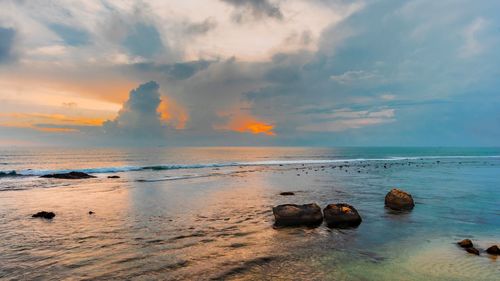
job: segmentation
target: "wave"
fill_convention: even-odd
[[[273,166],[296,165],[332,164],[346,163],[347,164],[352,163],[369,162],[392,161],[430,160],[441,159],[473,159],[496,158],[500,158],[500,155],[494,155],[492,156],[426,156],[404,157],[374,158],[331,159],[292,160],[269,160],[263,161],[241,162],[212,163],[186,164],[167,164],[140,166],[128,166],[106,167],[75,169],[43,170],[38,170],[30,169],[15,171],[0,171],[0,177],[29,176],[40,176],[48,174],[66,173],[74,171],[92,174],[107,173],[115,173],[135,171],[144,171],[149,170],[154,171],[188,169],[217,168],[247,166]]]
[[[0,178],[5,177],[12,177],[21,176],[15,171],[0,171]]]

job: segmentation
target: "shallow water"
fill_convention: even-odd
[[[191,148],[175,149],[156,148],[152,149],[34,150],[12,150],[0,152],[1,170],[21,173],[84,169],[92,169],[99,178],[84,180],[41,179],[34,176],[0,177],[0,275],[2,279],[87,279],[244,280],[289,279],[320,280],[494,280],[500,273],[500,261],[484,253],[479,257],[468,254],[453,244],[460,239],[470,238],[482,249],[500,242],[500,159],[500,149],[353,148],[337,149],[285,148]],[[357,229],[340,230],[330,229],[323,225],[317,228],[273,228],[272,206],[277,204],[317,202],[322,208],[329,203],[346,202],[355,206],[364,219]],[[416,203],[415,209],[408,213],[394,213],[383,208],[385,193],[393,187],[399,187],[412,193]],[[38,210],[52,210],[58,215],[51,221],[33,219],[29,216]],[[130,169],[126,171],[109,173],[119,167],[145,167],[149,166],[176,167],[157,169]],[[279,196],[281,191],[295,191],[295,196]],[[120,179],[107,179],[110,174],[120,175]]]

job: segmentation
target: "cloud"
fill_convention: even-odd
[[[142,72],[151,73],[159,73],[169,80],[183,80],[187,79],[191,77],[200,71],[206,69],[212,62],[210,61],[200,60],[198,61],[184,62],[180,63],[168,64],[142,63],[137,63],[133,65],[134,68]]]
[[[268,122],[264,122],[245,112],[245,110],[240,109],[227,112],[219,112],[217,113],[222,119],[220,123],[215,124],[212,126],[215,130],[230,131],[241,133],[247,133],[257,135],[277,136],[274,130],[274,125]]]
[[[13,4],[14,10],[0,13],[15,30],[15,37],[24,43],[15,45],[21,57],[18,64],[0,77],[0,99],[18,101],[10,106],[0,102],[0,111],[7,112],[22,103],[27,113],[40,104],[61,106],[48,108],[43,112],[60,112],[69,108],[61,105],[61,101],[77,101],[78,109],[105,109],[107,114],[98,115],[107,120],[107,135],[119,140],[146,135],[169,141],[176,136],[181,144],[198,141],[202,144],[237,144],[254,142],[258,144],[334,145],[453,144],[496,144],[500,132],[498,128],[499,82],[500,40],[498,34],[500,4],[494,1],[477,3],[459,0],[379,1],[219,1],[165,1],[143,0],[146,10],[131,2],[106,2],[105,7],[83,1],[78,5],[55,5],[49,9],[35,3],[28,5]],[[89,32],[89,40],[86,44],[72,45],[48,27],[54,12],[58,24]],[[129,89],[140,82],[154,80],[160,89],[139,88],[134,90],[144,94],[131,94],[116,119],[110,118],[125,99]],[[146,111],[133,104],[142,99],[150,108]],[[37,86],[43,82],[59,89]],[[38,78],[29,81],[26,76]]]
[[[0,64],[2,63],[6,63],[12,61],[14,58],[14,41],[16,33],[14,29],[12,28],[0,27]]]
[[[189,35],[196,35],[205,34],[212,30],[216,28],[217,24],[217,21],[213,18],[208,18],[201,22],[194,22],[186,24],[185,32]]]
[[[362,70],[358,70],[356,71],[348,71],[343,73],[339,75],[332,75],[330,78],[335,81],[336,81],[342,84],[348,84],[355,83],[359,82],[363,80],[372,79],[377,77],[377,75],[373,73],[364,71]]]
[[[242,23],[251,18],[259,19],[265,17],[272,18],[280,20],[283,19],[283,15],[278,5],[273,4],[268,0],[220,0],[234,6],[238,11],[233,15],[233,19],[235,22]]]
[[[55,114],[39,113],[0,113],[0,121],[5,125],[23,127],[29,127],[34,124],[38,123],[51,124],[56,126],[60,125],[89,126],[100,126],[104,120],[97,118],[87,118],[74,115]]]
[[[163,52],[168,52],[167,48],[163,43],[160,35],[158,31],[155,26],[142,23],[137,23],[130,29],[128,33],[123,42],[123,44],[129,52],[133,55],[139,56],[145,58],[151,58],[156,55]]]
[[[464,40],[465,41],[463,46],[460,50],[460,54],[464,57],[468,57],[476,55],[481,53],[485,47],[482,42],[478,39],[479,34],[484,30],[487,24],[485,20],[479,17],[466,27],[463,32]]]
[[[74,46],[84,45],[88,43],[89,43],[89,35],[86,31],[66,25],[62,24],[55,23],[49,25],[50,29],[57,33],[64,41],[67,45]]]
[[[124,103],[122,108],[115,119],[106,121],[103,125],[105,131],[110,134],[123,135],[128,135],[132,137],[144,137],[144,138],[163,135],[165,128],[161,121],[161,115],[157,110],[161,102],[159,86],[156,82],[151,81],[141,85],[130,92],[128,100]]]
[[[394,95],[390,93],[385,93],[381,95],[380,98],[384,100],[389,101],[396,99],[396,95]]]
[[[313,120],[309,124],[298,127],[298,130],[313,132],[339,132],[354,129],[358,129],[370,126],[394,122],[396,122],[394,109],[380,109],[376,111],[354,111],[350,109],[340,109],[329,113],[322,113],[309,116]]]
[[[150,138],[165,139],[169,133],[173,133],[177,129],[184,129],[189,118],[189,116],[185,109],[173,100],[161,95],[159,90],[160,86],[156,81],[151,81],[140,85],[137,88],[130,91],[128,99],[123,105],[116,118],[103,123],[103,128],[107,135],[118,136],[134,139],[145,139]]]

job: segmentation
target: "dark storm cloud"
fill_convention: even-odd
[[[233,15],[233,20],[240,23],[245,21],[248,16],[255,18],[260,18],[265,17],[272,18],[280,20],[283,19],[283,15],[278,5],[273,4],[268,0],[220,0],[232,5],[239,10]]]
[[[14,29],[10,28],[0,27],[0,63],[5,63],[9,62],[13,60],[15,56],[14,53],[14,42],[16,33]]]

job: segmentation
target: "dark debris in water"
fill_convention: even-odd
[[[32,215],[33,218],[37,218],[52,219],[56,216],[54,212],[41,211]]]

